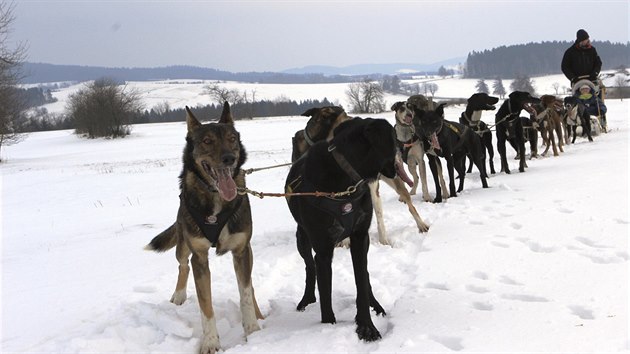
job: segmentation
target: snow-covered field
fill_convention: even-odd
[[[212,104],[210,96],[206,92],[206,87],[215,84],[231,90],[235,89],[242,93],[245,92],[251,98],[254,93],[256,100],[275,100],[281,97],[299,101],[310,99],[327,99],[348,109],[350,107],[345,93],[348,88],[348,83],[322,84],[263,84],[232,82],[219,82],[211,80],[164,80],[160,81],[127,82],[127,88],[139,91],[146,109],[150,109],[159,105],[166,103],[172,108],[182,108],[187,105],[191,107]],[[438,85],[438,89],[435,94],[437,100],[445,98],[466,98],[476,91],[477,79],[463,79],[457,76],[444,78],[427,76],[403,81],[408,84],[430,82]],[[568,82],[562,74],[532,78],[534,87],[538,94],[557,94],[553,84],[558,84],[558,93],[561,94],[567,90]],[[85,83],[79,83],[54,91],[53,95],[58,101],[44,106],[50,113],[63,113],[69,95],[84,87]],[[407,99],[404,95],[386,95],[386,107],[389,108],[395,101]],[[503,80],[504,87],[508,92],[512,80]],[[605,83],[608,87],[614,83],[613,78],[605,78]],[[486,84],[492,90],[493,80],[485,80]]]
[[[630,352],[628,304],[629,295],[628,204],[629,101],[608,100],[610,133],[595,137],[593,144],[581,138],[558,157],[533,159],[526,173],[518,173],[513,151],[508,147],[513,175],[491,175],[488,189],[482,189],[476,171],[468,176],[464,192],[442,204],[423,203],[419,195],[414,197],[415,206],[431,228],[427,234],[419,234],[411,217],[392,190],[383,184],[381,190],[391,247],[378,244],[373,224],[369,266],[374,293],[387,312],[387,317],[373,317],[384,338],[378,342],[364,343],[355,335],[355,287],[348,249],[337,248],[333,265],[333,304],[338,324],[320,324],[319,304],[309,306],[303,314],[294,310],[303,292],[304,266],[295,246],[295,226],[283,198],[251,198],[254,222],[254,287],[265,320],[260,321],[262,329],[245,340],[240,323],[238,293],[230,255],[210,257],[213,296],[222,346],[226,353],[366,352],[492,352],[581,353]],[[184,123],[136,125],[129,138],[84,140],[67,131],[31,133],[24,142],[2,149],[2,303],[1,352],[195,352],[202,329],[193,282],[189,282],[188,301],[180,307],[168,302],[176,282],[177,266],[173,250],[161,255],[142,250],[151,238],[173,222],[178,206],[178,178],[186,128]],[[291,135],[306,124],[302,116],[236,122],[250,156],[245,168],[273,165],[290,161]],[[253,173],[248,178],[248,188],[268,192],[282,192],[287,167]],[[440,82],[439,97],[469,97],[476,81],[453,79]],[[180,99],[180,105],[207,102],[197,91],[174,87],[170,97],[163,91],[151,97],[158,103],[165,99]],[[553,93],[550,84],[565,81],[558,76],[535,79],[539,93]],[[294,98],[291,85],[268,95]],[[464,107],[448,107],[446,117],[455,121]],[[343,89],[331,95],[322,90],[321,96],[343,103]],[[304,98],[321,98],[313,86]],[[392,113],[374,115],[393,121]],[[488,111],[482,119],[492,121],[494,116]]]

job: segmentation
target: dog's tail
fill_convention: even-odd
[[[160,252],[164,252],[176,246],[177,240],[176,229],[176,225],[175,223],[168,228],[152,239],[148,245],[144,249],[146,250]]]

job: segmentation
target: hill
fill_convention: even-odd
[[[418,73],[436,73],[441,66],[448,67],[454,67],[465,62],[465,57],[460,57],[429,64],[407,63],[371,64],[359,64],[341,67],[331,66],[323,66],[315,65],[298,68],[294,68],[282,71],[285,73],[300,74],[317,73],[321,73],[325,75],[363,75],[377,73],[387,75],[406,74],[411,72]]]
[[[499,77],[504,79],[516,77],[520,75],[537,76],[556,74],[561,72],[560,66],[563,55],[566,49],[571,46],[572,42],[560,41],[532,43],[518,45],[504,46],[482,51],[474,51],[467,56],[466,63],[465,76],[471,78],[492,78]],[[594,41],[593,44],[596,48],[603,62],[602,70],[609,70],[621,67],[630,67],[630,49],[629,44],[613,43],[606,41]]]
[[[307,74],[299,74],[268,72],[258,72],[236,73],[209,68],[190,66],[173,66],[153,68],[117,68],[69,65],[59,65],[43,63],[33,63],[27,62],[22,66],[25,77],[22,82],[25,84],[59,82],[71,81],[78,82],[93,80],[103,77],[108,77],[120,81],[148,81],[174,79],[181,80],[191,79],[267,83],[323,83],[350,82],[352,78],[339,75],[327,76],[319,73]]]

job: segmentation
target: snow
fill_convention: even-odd
[[[283,198],[251,198],[254,227],[253,246],[254,258],[253,281],[258,302],[266,319],[259,321],[262,329],[245,339],[240,322],[238,292],[230,255],[210,257],[213,299],[221,343],[224,353],[369,352],[449,353],[490,352],[583,353],[630,352],[628,305],[629,294],[628,203],[629,101],[607,100],[610,133],[595,137],[592,143],[581,137],[560,156],[529,160],[527,172],[518,174],[513,150],[507,147],[512,173],[491,175],[488,189],[482,189],[476,170],[467,176],[466,189],[458,196],[440,204],[425,203],[418,194],[412,198],[422,218],[432,227],[427,234],[419,234],[411,216],[389,186],[381,185],[385,221],[392,247],[377,242],[375,219],[371,231],[369,267],[374,294],[388,314],[373,319],[384,338],[371,344],[360,341],[355,334],[355,286],[348,249],[336,249],[333,264],[333,305],[338,323],[321,325],[318,302],[301,313],[294,310],[303,292],[304,266],[295,246],[295,225]],[[2,180],[2,352],[195,352],[200,342],[201,318],[192,280],[188,283],[188,300],[179,307],[169,302],[176,283],[177,267],[173,249],[163,255],[142,250],[145,244],[174,221],[178,205],[178,178],[186,128],[184,123],[134,125],[131,136],[123,139],[82,139],[67,131],[33,133],[17,145],[3,147]],[[290,160],[292,134],[305,126],[306,117],[280,117],[236,122],[249,155],[245,169],[285,163]],[[296,87],[282,84],[267,88],[260,85],[257,95],[322,98],[344,102],[342,89],[326,91],[332,85]],[[250,190],[281,193],[288,167],[252,173],[247,180]],[[190,86],[165,84],[173,90],[153,89],[155,103],[167,98],[189,105],[208,101]],[[474,92],[474,80],[451,79],[438,82],[443,97],[466,97]],[[566,82],[560,76],[535,78],[540,93],[552,93],[551,82]],[[464,106],[447,107],[446,118],[456,120]],[[392,113],[373,115],[394,122]],[[482,118],[490,123],[494,116],[488,111]],[[136,84],[145,88],[158,83]],[[428,189],[433,193],[431,176]]]
[[[349,108],[349,104],[345,93],[349,83],[312,84],[269,84],[215,81],[217,80],[188,80],[132,81],[127,83],[127,89],[134,89],[140,92],[145,108],[150,109],[166,103],[172,108],[203,106],[212,103],[205,87],[215,84],[230,90],[235,89],[242,93],[246,92],[250,100],[253,94],[256,100],[275,100],[282,97],[298,101],[313,99],[321,100],[325,98],[334,103]],[[403,80],[403,83],[410,84],[429,82],[437,84],[436,100],[451,98],[466,98],[476,91],[476,86],[478,79],[465,79],[458,77],[421,76],[408,80]],[[557,94],[552,85],[557,84],[559,95],[568,88],[568,82],[562,74],[532,78],[534,88],[541,94]],[[42,106],[52,113],[63,113],[69,96],[85,86],[85,83],[79,83],[51,92],[59,101]],[[385,104],[388,109],[396,101],[406,99],[404,95],[387,95]],[[604,79],[606,85],[611,87],[614,83],[614,77]],[[512,80],[502,80],[504,86],[507,91]],[[490,89],[494,80],[485,80]],[[604,72],[609,75],[614,72]]]

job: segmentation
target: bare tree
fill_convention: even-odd
[[[20,67],[26,56],[26,44],[22,43],[18,43],[15,48],[9,48],[9,35],[11,31],[11,26],[15,18],[13,14],[14,5],[4,2],[0,2],[0,147],[16,143],[20,141],[24,136],[20,131],[25,119],[24,116],[25,105],[19,94],[17,87],[21,79]]]
[[[238,90],[234,89],[229,89],[225,87],[221,86],[217,84],[213,84],[205,86],[206,93],[210,95],[213,100],[217,105],[222,106],[226,101],[233,105],[238,103],[242,103],[245,98]]]
[[[135,117],[143,108],[139,92],[120,85],[112,79],[103,78],[95,81],[70,96],[66,109],[69,117],[74,121],[77,134],[85,134],[88,138],[105,137],[124,137],[130,133],[130,125]]]
[[[623,95],[624,86],[625,88],[628,84],[629,78],[628,80],[627,75],[619,74],[618,73],[615,77],[615,85],[617,86],[617,90],[619,93],[619,99],[620,97],[622,101],[623,100],[624,94]]]
[[[558,95],[559,93],[560,84],[558,82],[554,82],[552,85],[552,87],[555,91],[555,94]]]
[[[152,108],[153,111],[158,115],[162,115],[170,111],[171,110],[170,103],[169,105],[168,101],[164,100],[163,102],[159,103]]]
[[[436,92],[438,91],[439,87],[436,83],[428,82],[427,82],[423,84],[423,88],[425,95],[431,95],[431,97],[434,97]]]
[[[384,92],[382,88],[378,83],[370,81],[368,78],[362,81],[349,84],[346,94],[352,108],[352,112],[359,113],[377,113],[385,111],[384,96]]]
[[[248,94],[247,90],[244,90],[242,96],[242,103],[246,104],[245,112],[246,116],[251,119],[252,119],[254,114],[254,110],[253,106],[256,101],[256,89],[252,89],[251,92],[251,100],[249,95]]]

